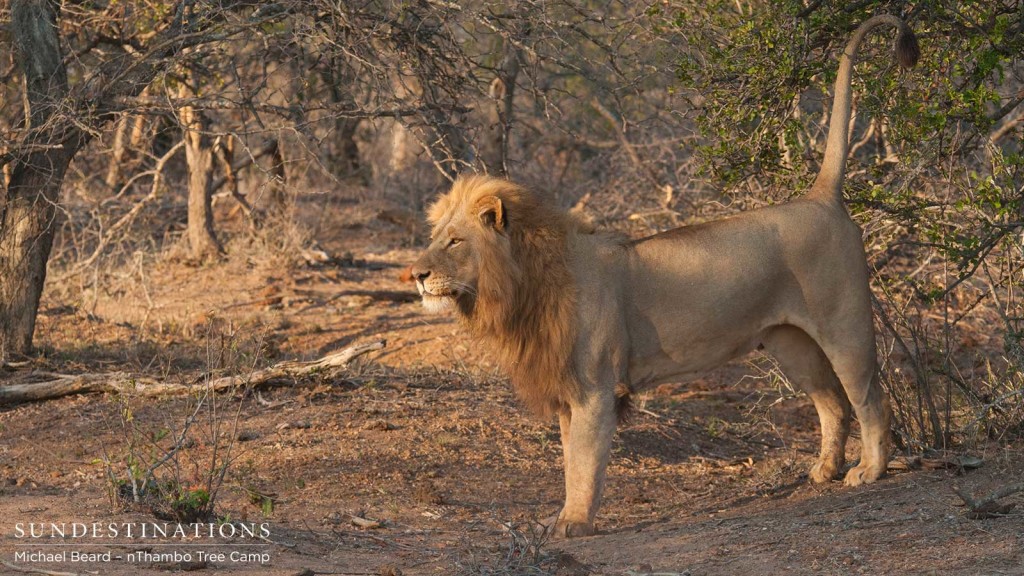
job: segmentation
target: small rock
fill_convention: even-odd
[[[378,419],[367,422],[363,427],[364,430],[378,430],[383,431],[394,430],[395,426],[382,419]]]
[[[431,482],[423,482],[416,485],[414,492],[415,499],[421,503],[431,505],[442,505],[445,501],[444,497]]]
[[[384,525],[379,521],[367,519],[360,516],[352,516],[351,519],[352,524],[361,528],[368,529],[373,529],[380,528]]]

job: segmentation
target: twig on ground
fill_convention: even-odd
[[[641,407],[636,407],[635,410],[640,413],[648,415],[658,419],[665,419],[665,416],[662,415],[645,408]]]

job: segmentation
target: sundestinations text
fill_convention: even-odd
[[[166,523],[39,523],[15,523],[14,530],[14,538],[21,539],[65,538],[116,538],[120,537],[136,539],[161,538],[255,538],[264,539],[270,536],[269,524],[241,523],[196,523],[190,524]]]

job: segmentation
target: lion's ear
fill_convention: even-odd
[[[503,231],[507,223],[505,216],[501,199],[496,196],[488,196],[480,199],[477,203],[477,209],[479,217],[484,224],[499,231]]]

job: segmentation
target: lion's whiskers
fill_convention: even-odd
[[[452,283],[454,287],[459,289],[462,292],[470,295],[474,297],[474,298],[478,296],[478,292],[476,288],[466,283],[457,281],[453,281]]]

